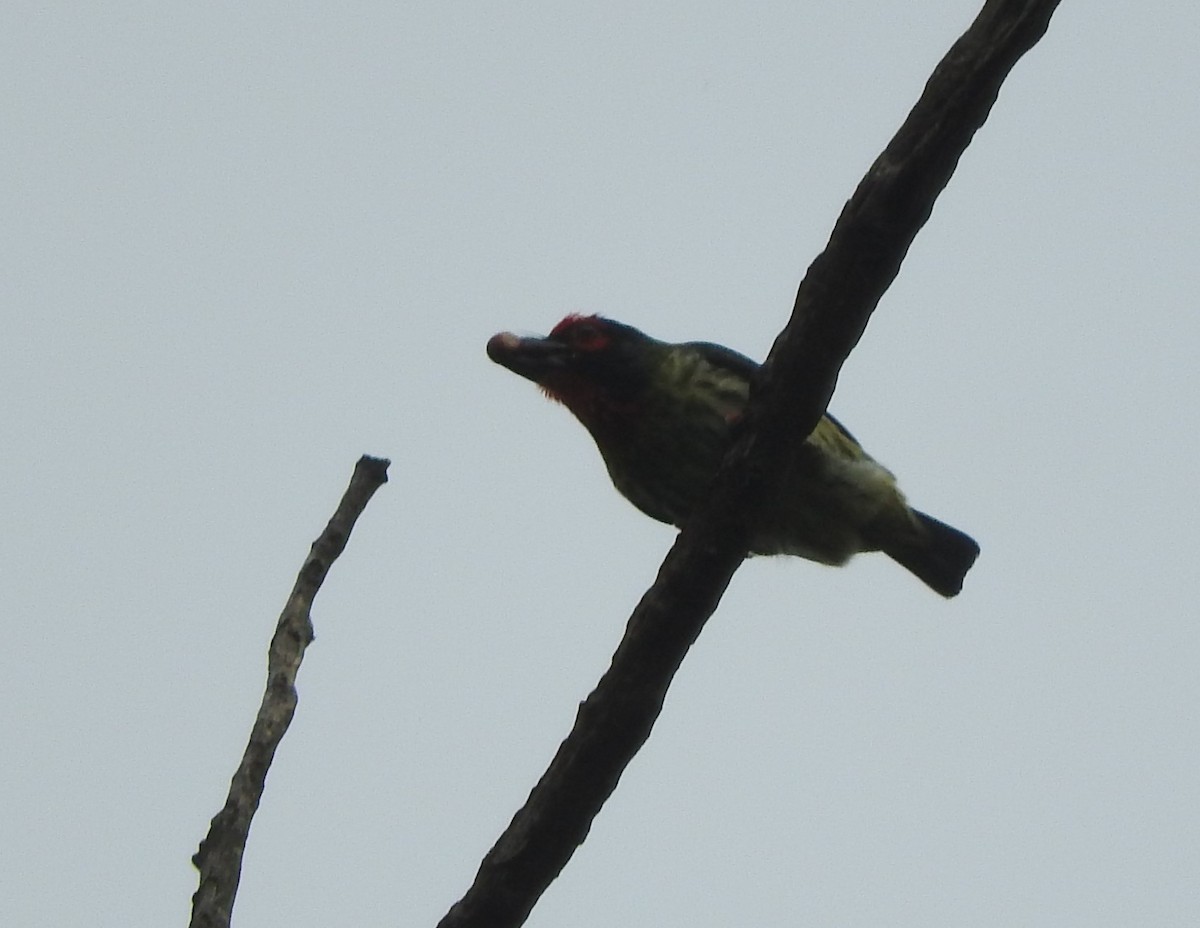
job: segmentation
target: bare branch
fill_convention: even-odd
[[[222,810],[212,819],[210,829],[192,860],[200,872],[199,888],[193,897],[192,928],[228,928],[250,824],[262,796],[266,775],[276,750],[293,717],[297,701],[295,679],[307,645],[313,640],[311,605],[333,563],[343,551],[356,521],[376,490],[387,481],[388,460],[363,456],[357,463],[349,485],[332,519],[312,546],[279,619],[269,648],[267,686],[244,756],[233,777],[228,797]]]
[[[579,710],[574,727],[525,804],[483,860],[473,885],[439,923],[439,928],[509,928],[523,923],[537,900],[585,838],[592,821],[653,727],[673,676],[748,550],[750,515],[761,508],[789,450],[813,428],[829,403],[840,367],[860,337],[869,318],[976,130],[983,124],[1010,68],[1044,34],[1058,0],[988,0],[976,20],[938,65],[912,112],[845,206],[824,252],[813,262],[798,292],[792,316],[769,355],[750,405],[745,431],[726,457],[709,498],[669,551],[655,582],[636,607],[610,667]]]

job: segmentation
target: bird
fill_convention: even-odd
[[[637,328],[600,315],[567,314],[544,338],[501,332],[488,339],[486,350],[490,360],[538,385],[547,397],[564,405],[592,435],[615,488],[640,511],[654,519],[681,528],[708,489],[744,415],[760,364],[733,349],[705,341],[671,343],[648,336]],[[840,422],[827,412],[785,465],[778,487],[751,527],[749,555],[792,555],[838,567],[860,552],[883,552],[945,598],[956,596],[981,549],[969,535],[909,506],[892,472],[873,459]]]

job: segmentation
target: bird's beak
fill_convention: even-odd
[[[571,355],[571,350],[567,345],[549,338],[521,337],[508,332],[502,332],[489,339],[486,349],[489,357],[495,362],[515,373],[536,383],[542,383],[547,377],[564,370]]]

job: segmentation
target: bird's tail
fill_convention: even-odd
[[[920,534],[909,534],[902,538],[889,541],[883,548],[884,553],[904,567],[942,596],[953,597],[961,591],[963,579],[981,551],[978,544],[966,534],[921,512],[913,510],[913,514],[921,529]]]

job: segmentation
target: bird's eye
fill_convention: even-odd
[[[571,339],[575,347],[582,350],[596,350],[602,348],[607,342],[607,338],[599,327],[590,323],[582,323],[573,328],[571,335]]]
[[[570,314],[551,330],[550,337],[570,347],[577,352],[593,352],[607,348],[612,340],[612,333],[609,326],[599,317]]]

